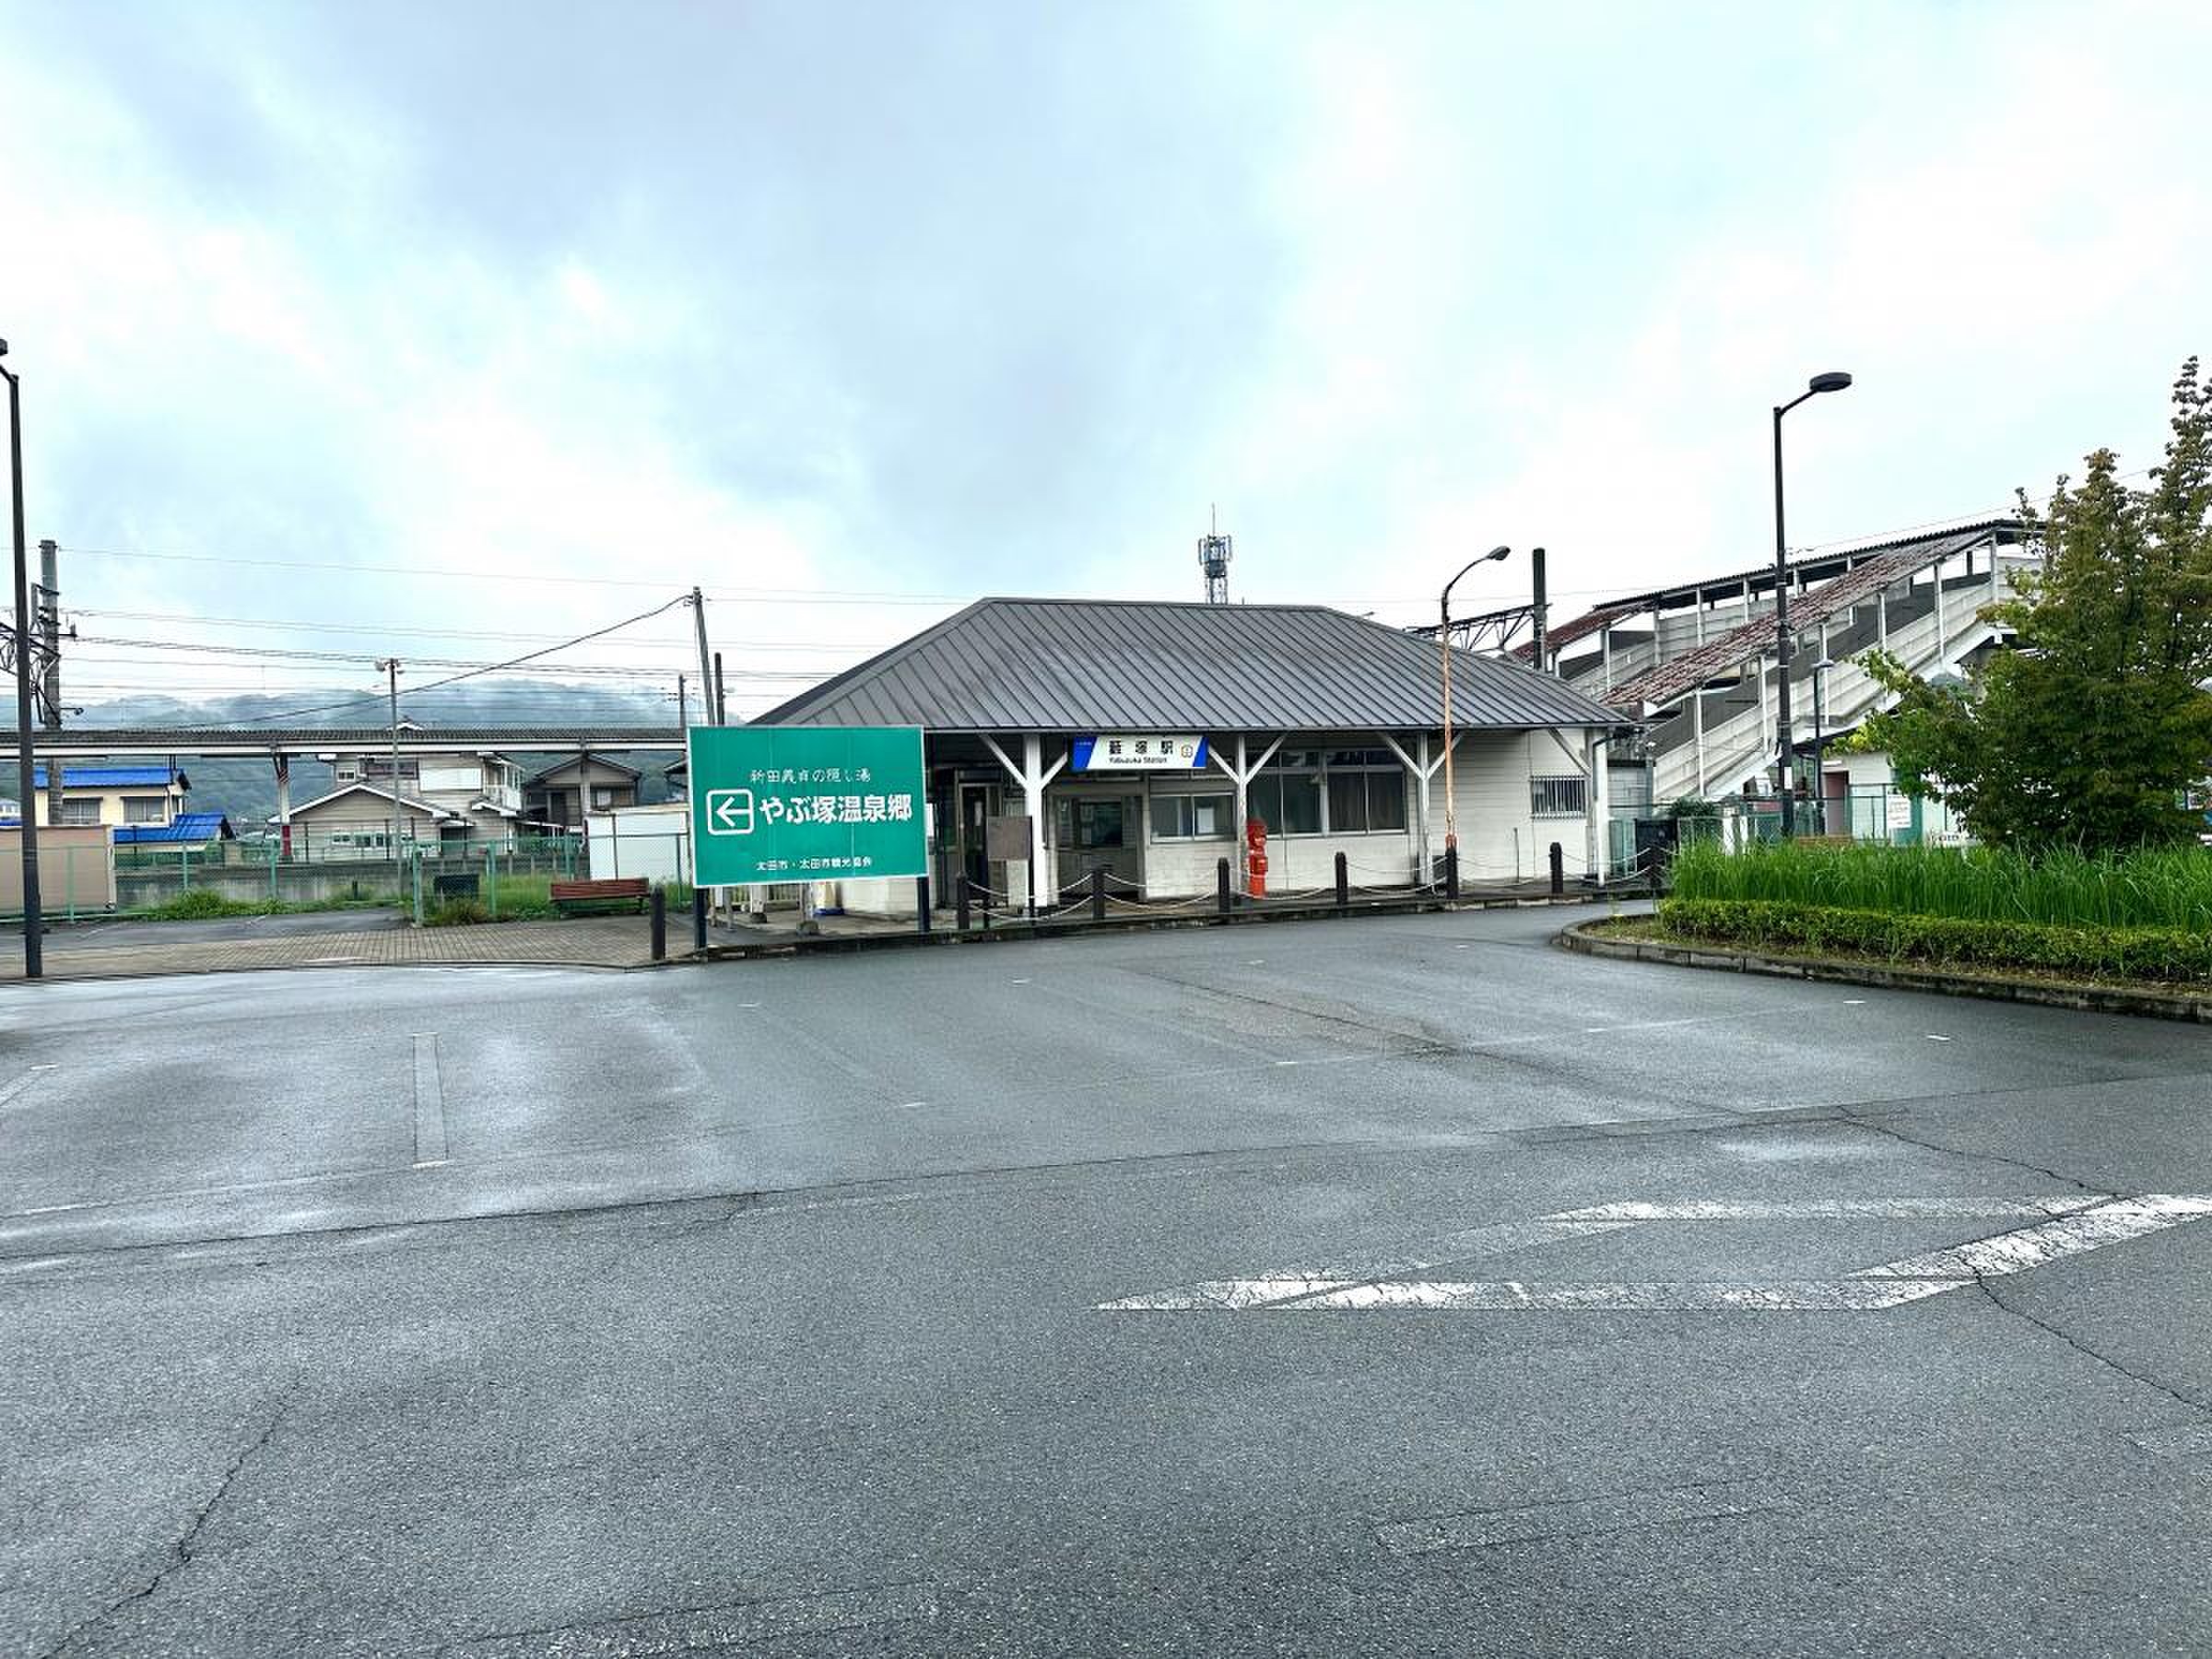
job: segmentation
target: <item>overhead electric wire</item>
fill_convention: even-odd
[[[532,662],[615,632],[692,602],[690,594],[680,594],[647,611],[556,644],[497,664],[467,671],[409,688],[409,696],[418,696],[436,689]],[[330,704],[244,717],[239,724],[253,724],[292,719],[359,707],[380,700],[385,693],[374,693]]]

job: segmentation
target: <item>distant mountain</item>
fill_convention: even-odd
[[[401,688],[401,717],[421,726],[559,724],[665,725],[675,728],[677,711],[656,693],[546,680],[502,679],[412,694]],[[76,727],[183,727],[254,724],[308,728],[382,726],[389,717],[382,700],[312,714],[297,712],[338,701],[327,691],[304,690],[194,700],[155,696],[134,697],[87,705],[67,723]],[[276,811],[275,778],[268,760],[250,758],[197,758],[181,751],[174,757],[191,779],[190,809],[224,812],[240,830],[260,825]],[[676,757],[655,752],[632,755],[609,751],[609,757],[641,770],[640,800],[648,803],[666,798],[662,771]],[[312,799],[333,787],[329,765],[297,758],[291,766],[291,796],[295,805]],[[562,758],[558,753],[507,752],[528,775]],[[155,752],[111,758],[168,759],[169,754]],[[6,704],[10,720],[14,712],[12,697]]]

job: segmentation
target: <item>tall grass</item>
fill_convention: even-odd
[[[1842,846],[1777,842],[1753,845],[1733,854],[1713,844],[1685,845],[1673,865],[1674,891],[1686,898],[1784,901],[1985,921],[2021,921],[2071,925],[2212,930],[2212,851],[2182,849],[2092,857],[2057,851],[2036,857],[1989,848],[1893,847],[1872,842]]]

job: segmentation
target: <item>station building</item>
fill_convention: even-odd
[[[1252,889],[1241,827],[1253,818],[1265,825],[1270,893],[1330,888],[1340,851],[1357,888],[1404,889],[1440,880],[1446,835],[1441,657],[1435,641],[1322,606],[986,598],[757,718],[758,725],[921,726],[928,771],[933,895],[945,904],[960,877],[1013,904],[1027,903],[1030,870],[1051,873],[1041,901],[1082,889],[1102,864],[1117,896],[1161,900],[1213,894],[1224,857],[1240,891]],[[1464,886],[1500,886],[1545,877],[1555,841],[1570,878],[1604,875],[1608,854],[1608,749],[1631,734],[1630,719],[1522,663],[1454,650],[1452,663],[1453,805]],[[854,910],[912,911],[913,882],[848,882],[843,900]]]

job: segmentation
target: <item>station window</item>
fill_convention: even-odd
[[[1233,838],[1234,795],[1224,794],[1156,795],[1151,802],[1154,840],[1226,840]]]
[[[1264,770],[1250,785],[1247,805],[1252,815],[1263,821],[1271,836],[1321,833],[1322,794],[1320,771],[1277,762]]]
[[[159,825],[168,822],[167,799],[163,795],[148,796],[124,796],[122,800],[124,823],[133,825],[147,824]]]
[[[1531,777],[1531,812],[1535,817],[1580,817],[1586,811],[1587,779],[1580,775]]]
[[[101,823],[100,802],[98,798],[71,797],[65,795],[60,804],[60,823],[66,826],[90,826]]]

